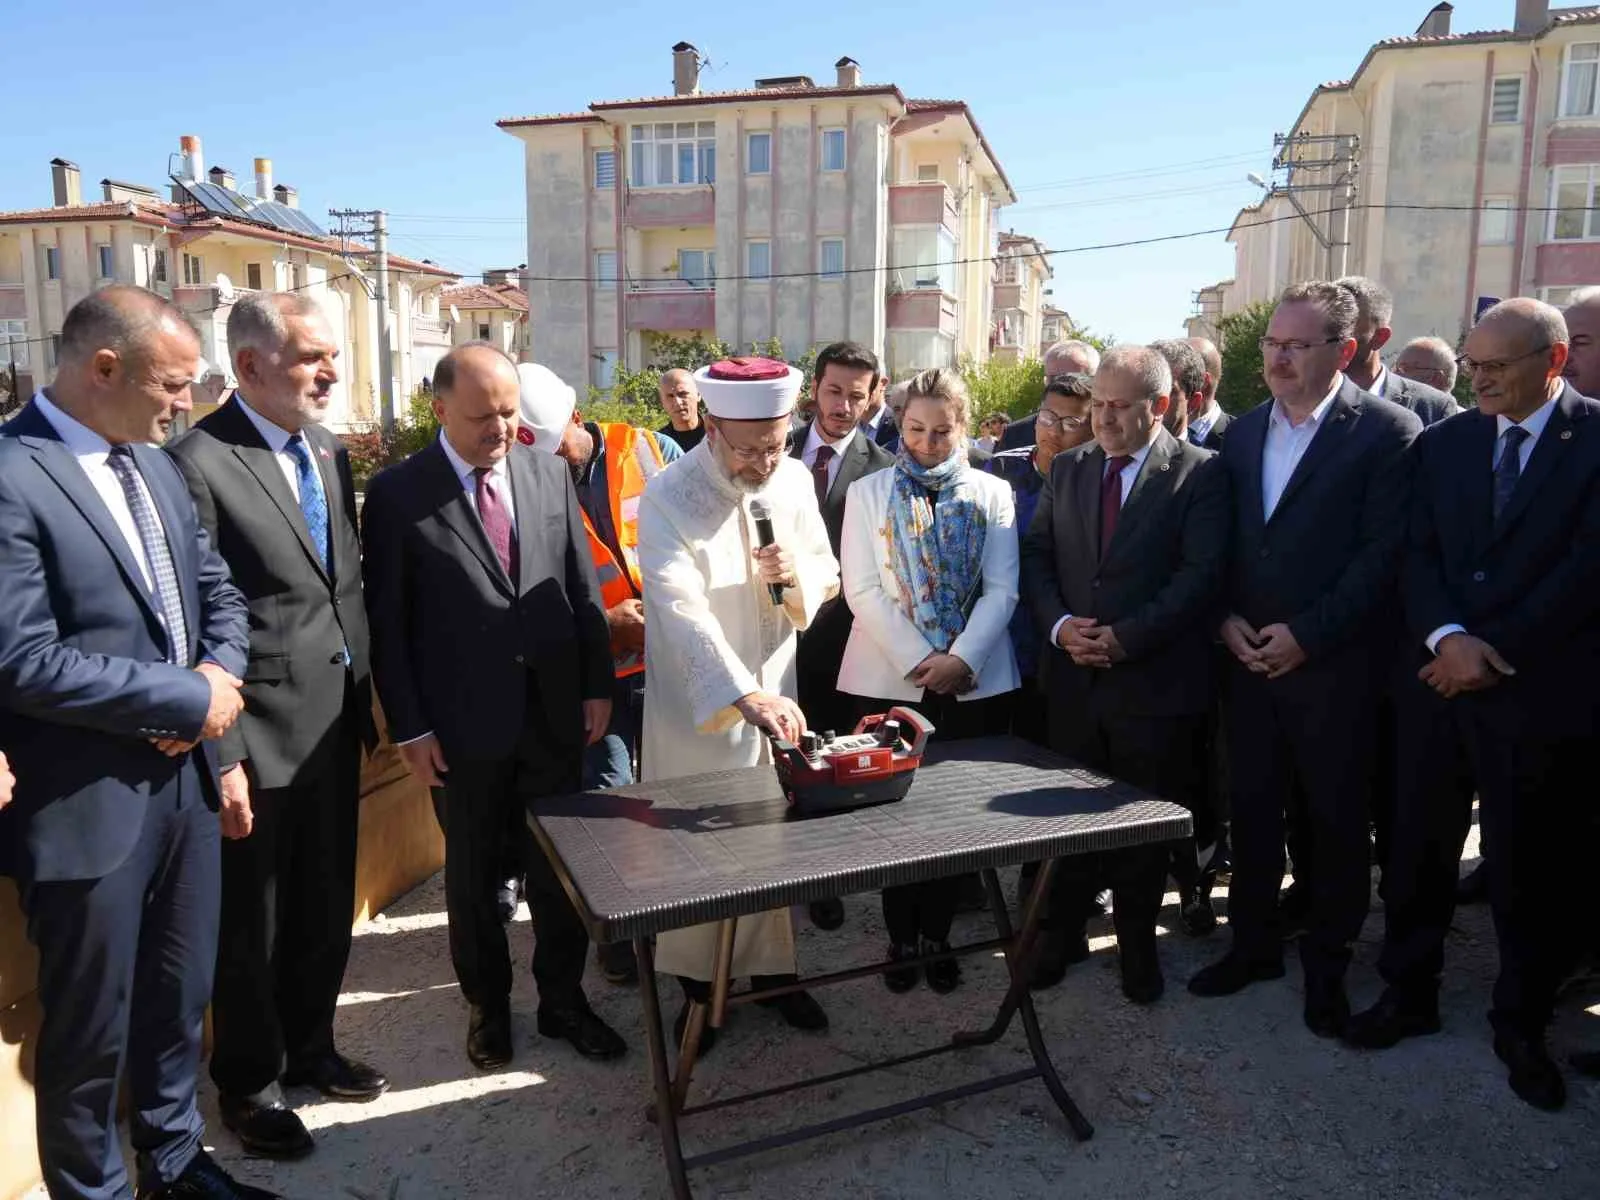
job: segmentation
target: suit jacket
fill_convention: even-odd
[[[1309,660],[1279,682],[1287,685],[1298,676],[1310,688],[1319,672],[1374,666],[1373,658],[1392,648],[1392,621],[1385,615],[1392,607],[1404,539],[1413,464],[1410,447],[1422,425],[1408,410],[1365,392],[1345,379],[1290,479],[1269,522],[1264,516],[1262,462],[1273,400],[1264,403],[1233,421],[1220,456],[1231,483],[1233,524],[1226,605],[1256,628],[1285,621]]]
[[[518,583],[509,580],[450,461],[437,442],[379,473],[368,486],[363,513],[363,570],[371,635],[373,677],[392,741],[405,742],[432,732],[446,756],[493,762],[512,753],[525,725],[531,681],[550,733],[580,752],[583,742],[582,700],[611,697],[613,672],[608,630],[574,485],[564,460],[514,444],[507,460],[517,528]]]
[[[1452,395],[1429,385],[1401,376],[1390,370],[1387,375],[1386,393],[1384,398],[1413,412],[1426,427],[1460,413],[1462,409]]]
[[[855,617],[838,677],[838,689],[860,697],[918,701],[924,692],[905,678],[934,648],[901,609],[899,583],[892,571],[883,536],[896,472],[881,471],[857,482],[848,492],[841,555],[841,583]],[[1012,491],[1007,482],[973,469],[972,474],[988,524],[982,554],[982,589],[962,632],[948,650],[968,664],[976,679],[976,688],[959,699],[976,700],[1015,690],[1021,683],[1007,627],[1017,602],[1018,546]]]
[[[1022,588],[1047,644],[1039,675],[1053,701],[1114,714],[1164,715],[1207,712],[1212,705],[1212,636],[1225,574],[1230,512],[1227,475],[1215,455],[1160,430],[1120,512],[1114,536],[1102,555],[1099,546],[1101,491],[1107,457],[1096,442],[1056,456],[1022,547]],[[1128,658],[1108,669],[1080,667],[1049,641],[1051,629],[1066,615],[1092,617],[1112,627]]]
[[[1427,660],[1426,638],[1439,627],[1454,623],[1494,646],[1517,672],[1489,689],[1455,698],[1451,704],[1483,706],[1494,713],[1493,724],[1511,734],[1592,732],[1600,705],[1600,516],[1600,404],[1565,385],[1500,520],[1492,517],[1492,474],[1498,435],[1496,418],[1475,409],[1430,428],[1417,440],[1415,497],[1403,578],[1410,669],[1413,673]]]
[[[155,448],[136,444],[133,453],[166,534],[190,634],[184,665],[170,664],[157,606],[129,546],[93,484],[41,412],[31,403],[0,430],[0,643],[0,740],[17,778],[13,803],[0,812],[0,872],[26,881],[95,880],[119,867],[138,843],[148,798],[195,759],[207,803],[217,807],[216,764],[210,743],[182,759],[171,759],[151,745],[150,738],[196,739],[209,709],[210,684],[190,668],[207,659],[242,677],[246,662],[247,616],[244,599],[229,581],[228,568],[198,521],[181,475],[171,460]]]
[[[1221,411],[1204,438],[1201,444],[1202,448],[1216,452],[1220,452],[1225,441],[1227,429],[1234,419],[1227,411]]]
[[[319,426],[308,426],[302,433],[321,479],[328,507],[331,571],[311,541],[303,513],[273,453],[235,398],[206,417],[168,449],[183,472],[201,521],[250,605],[250,651],[244,677],[245,714],[218,744],[223,767],[248,759],[255,785],[269,789],[304,782],[322,770],[348,706],[353,728],[370,749],[377,743],[372,713],[367,624],[361,591],[360,552],[353,482],[346,450],[336,437]],[[345,649],[353,688],[346,691]]]
[[[1035,412],[1009,423],[994,448],[997,451],[1016,449],[1035,445],[1036,440],[1036,425],[1037,409]]]

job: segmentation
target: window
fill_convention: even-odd
[[[482,341],[487,341],[491,340],[491,325],[488,323],[482,323],[477,326],[477,340]]]
[[[829,172],[844,171],[846,163],[846,131],[842,128],[834,128],[821,130],[821,170]]]
[[[615,290],[617,283],[618,262],[616,250],[595,251],[594,258],[594,274],[596,286],[602,290]]]
[[[1584,117],[1597,115],[1597,73],[1600,69],[1600,43],[1574,43],[1569,46],[1564,64],[1560,98],[1560,115],[1564,117]]]
[[[891,248],[892,283],[904,290],[936,288],[954,296],[956,285],[956,244],[953,235],[939,227],[923,227],[895,228]]]
[[[43,250],[43,258],[44,276],[47,281],[55,281],[60,279],[60,253],[59,248],[52,246],[45,246]]]
[[[299,263],[293,263],[289,269],[289,278],[292,291],[306,288],[306,265]],[[431,306],[433,315],[437,316],[437,297],[434,297]]]
[[[696,289],[707,288],[714,288],[716,268],[715,261],[715,252],[710,250],[686,250],[679,251],[679,279]]]
[[[1509,197],[1493,197],[1485,196],[1479,218],[1479,243],[1485,245],[1506,244],[1512,242],[1513,224],[1513,200]]]
[[[18,370],[29,370],[29,347],[26,321],[21,319],[0,319],[0,371],[14,364]]]
[[[151,282],[164,284],[168,282],[167,263],[167,257],[165,249],[153,249],[151,261]]]
[[[602,391],[609,391],[613,385],[618,356],[616,350],[597,350],[592,354],[591,371],[591,381],[594,387]]]
[[[47,368],[54,370],[58,365],[61,341],[61,333],[52,333],[49,337],[47,344]]]
[[[183,280],[184,286],[203,286],[204,278],[203,259],[199,256],[192,255],[185,253],[182,257]]]
[[[1548,239],[1557,241],[1580,240],[1600,237],[1600,213],[1595,212],[1597,191],[1600,187],[1600,166],[1592,164],[1558,167],[1552,174],[1551,212]]]
[[[763,175],[771,173],[771,134],[767,132],[748,133],[746,143],[746,172],[751,175]]]
[[[919,164],[916,169],[916,177],[918,182],[936,182],[940,180],[938,164]]]
[[[596,150],[593,156],[593,187],[598,190],[613,190],[616,182],[616,155],[614,150]]]
[[[822,280],[842,280],[845,268],[845,244],[842,238],[826,238],[819,241],[819,272]]]
[[[752,280],[765,280],[771,277],[771,249],[770,242],[765,240],[754,240],[746,243],[746,276]]]
[[[1562,309],[1571,303],[1573,295],[1581,289],[1575,286],[1565,286],[1563,287],[1548,287],[1539,289],[1539,298],[1546,303]]]
[[[1521,119],[1522,77],[1518,76],[1496,77],[1492,84],[1491,122],[1497,124],[1518,124]]]
[[[663,187],[713,183],[715,178],[715,123],[710,121],[635,125],[631,127],[630,158],[630,182],[633,187]]]
[[[253,290],[262,290],[262,268],[260,263],[247,263],[246,268],[246,287]]]
[[[114,275],[114,258],[112,245],[101,244],[96,247],[98,274],[99,279],[112,279]]]

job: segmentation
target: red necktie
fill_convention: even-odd
[[[508,578],[515,584],[516,576],[514,553],[515,535],[510,517],[502,501],[490,483],[490,468],[475,468],[475,497],[477,509],[485,531]]]
[[[825,444],[818,447],[812,468],[814,488],[819,509],[824,508],[829,488],[828,465],[835,453],[833,447]]]
[[[1115,532],[1122,502],[1122,472],[1133,460],[1131,456],[1119,455],[1108,459],[1106,471],[1102,481],[1100,519],[1100,550],[1102,557],[1110,545]]]

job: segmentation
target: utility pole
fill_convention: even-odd
[[[1251,176],[1264,189],[1268,197],[1283,196],[1308,227],[1325,254],[1329,279],[1337,279],[1348,273],[1350,216],[1358,194],[1360,138],[1352,134],[1311,135],[1302,133],[1291,136],[1280,134],[1274,135],[1275,156],[1272,164],[1274,173],[1285,172],[1287,182],[1268,184],[1258,176]],[[1330,197],[1327,209],[1314,213],[1307,210],[1300,196],[1320,192]],[[1311,156],[1318,152],[1332,155],[1323,159]]]
[[[387,234],[387,213],[383,210],[329,209],[329,215],[339,221],[338,235],[344,240],[352,235],[371,237],[372,250],[357,253],[370,253],[374,260],[374,277],[370,293],[377,306],[377,369],[381,428],[386,438],[393,435],[396,422],[393,361],[389,320],[389,280]],[[347,226],[347,222],[358,222],[368,228],[356,229]]]

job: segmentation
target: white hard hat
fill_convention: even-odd
[[[525,363],[517,365],[520,387],[520,424],[517,436],[519,441],[537,450],[552,454],[557,452],[576,406],[576,392],[547,367],[539,364]]]

